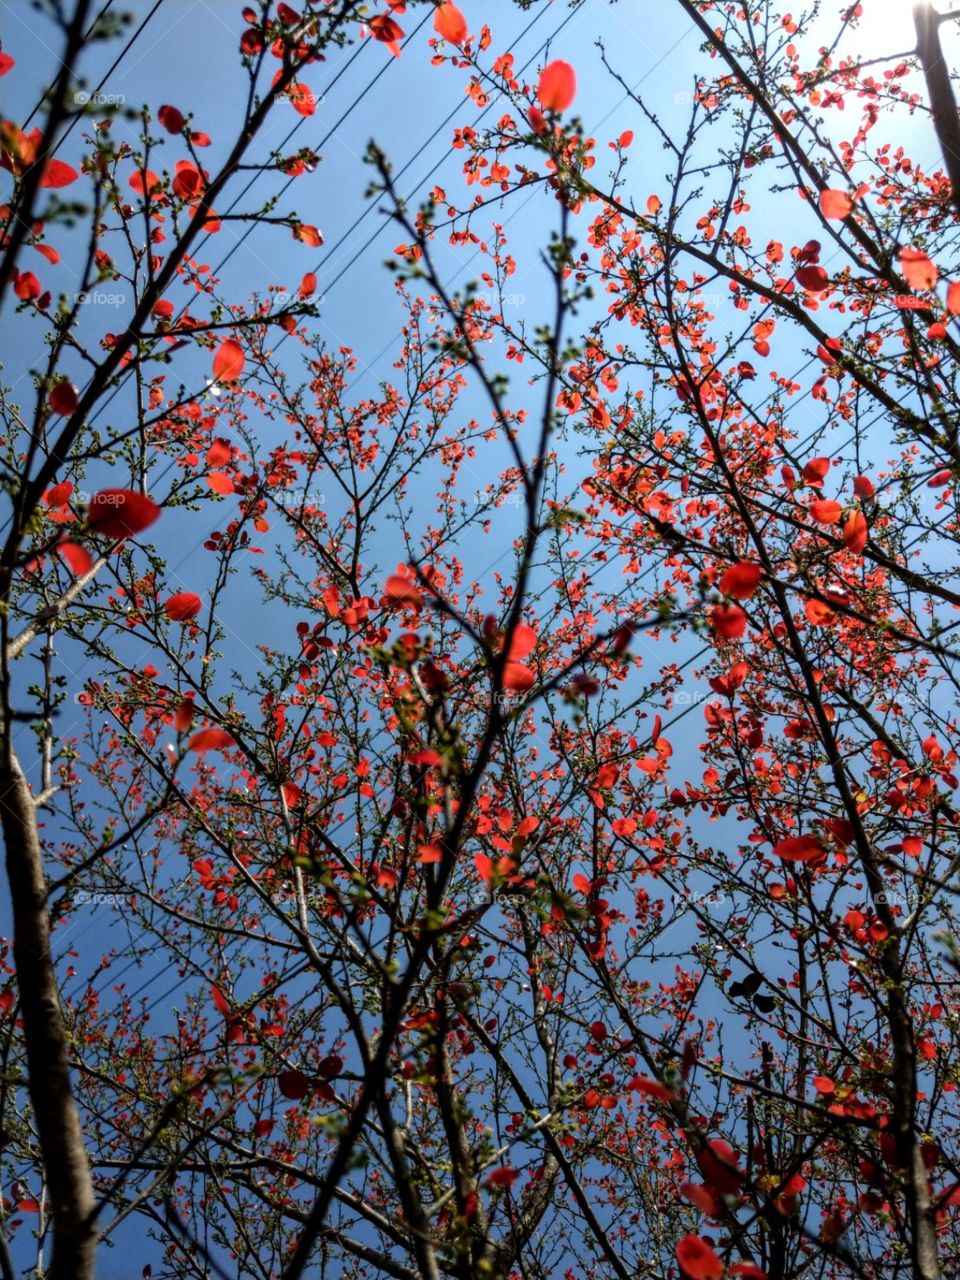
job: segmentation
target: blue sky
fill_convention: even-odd
[[[297,179],[281,202],[279,213],[293,209],[322,230],[326,243],[319,252],[293,242],[285,230],[258,227],[248,238],[230,222],[195,255],[220,270],[223,295],[234,300],[275,285],[295,287],[305,270],[316,270],[322,303],[316,331],[331,344],[354,347],[360,363],[353,390],[360,397],[390,376],[402,317],[382,262],[401,236],[363,195],[371,174],[362,157],[371,137],[390,155],[401,189],[414,196],[438,182],[455,196],[462,193],[461,154],[449,148],[454,123],[477,124],[479,113],[464,97],[465,73],[429,65],[428,22],[397,59],[370,40],[355,58],[352,46],[303,77],[320,100],[316,115],[301,125],[292,144],[285,138],[301,119],[290,106],[279,106],[261,139],[258,155],[276,146],[310,145],[322,150],[323,161],[314,174]],[[611,155],[605,144],[626,129],[635,129],[629,193],[639,204],[662,187],[666,156],[621,89],[602,69],[595,41],[603,39],[613,65],[654,104],[669,132],[683,127],[695,73],[705,65],[696,38],[671,0],[588,1],[574,10],[558,2],[536,4],[524,13],[507,0],[462,5],[473,27],[481,13],[493,28],[493,52],[511,48],[527,82],[548,58],[566,58],[578,68],[579,90],[575,108],[597,139],[598,172]],[[166,0],[143,27],[127,58],[105,78],[100,92],[132,108],[169,102],[195,115],[195,126],[211,135],[210,170],[223,157],[239,122],[245,82],[235,50],[240,4]],[[17,69],[0,82],[4,115],[21,123],[57,68],[57,37],[43,18],[19,2],[1,4],[4,50],[16,58]],[[532,327],[550,315],[537,253],[553,214],[550,199],[522,196],[507,203],[503,214],[519,269],[512,281],[518,312]],[[207,533],[229,517],[206,514],[165,529],[171,589],[201,588],[210,560],[199,547]],[[41,323],[4,311],[3,372],[29,407],[31,393],[28,372],[43,356]],[[249,592],[239,587],[227,604],[232,666],[256,662],[252,641],[270,639],[270,614],[251,611]],[[865,25],[861,48],[900,50],[910,45],[907,3],[894,6],[874,2],[876,25]],[[83,306],[80,330],[91,339],[118,325],[125,307],[106,298]],[[483,560],[467,566],[472,577],[487,574],[519,525],[519,512],[506,508],[498,534],[478,551]],[[46,285],[69,292],[77,286],[71,278],[71,234],[57,230],[51,238],[65,250],[60,267],[34,266]],[[439,244],[436,259],[451,286],[461,288],[480,261]],[[119,46],[112,44],[89,49],[83,67],[89,92],[99,85]],[[182,377],[201,388],[208,370],[204,356],[185,351],[168,374],[168,386]],[[79,920],[73,937],[88,936],[83,960],[91,963],[106,943],[97,916]],[[473,466],[478,489],[494,478],[500,458],[493,450]],[[67,671],[74,689],[96,672],[91,662],[79,661]],[[786,234],[784,222],[802,220],[770,206],[770,234]],[[120,426],[129,408],[120,395],[106,412],[104,423]],[[136,145],[137,125],[117,116],[112,132]],[[59,728],[66,735],[81,728],[68,701]],[[121,1280],[127,1272],[107,1257],[101,1269],[105,1280]],[[400,22],[411,33],[427,11],[416,4]],[[182,153],[172,138],[155,167],[172,164]],[[80,155],[76,134],[57,153],[69,163]],[[254,207],[257,192],[271,190],[273,179],[261,179],[242,207]],[[146,4],[133,6],[134,28],[151,13]],[[697,711],[690,718],[694,743],[703,730]],[[495,122],[500,109],[495,102],[485,120]],[[391,545],[384,539],[384,563],[390,566]],[[464,403],[481,413],[479,397]],[[694,650],[687,641],[674,660]]]

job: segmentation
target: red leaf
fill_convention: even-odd
[[[526,691],[532,687],[536,679],[534,671],[520,662],[508,661],[505,665],[502,678],[502,688],[511,691]]]
[[[28,271],[22,273],[17,277],[14,289],[16,296],[22,300],[30,300],[40,296],[42,288],[38,279],[34,273]]]
[[[485,1185],[492,1188],[512,1186],[519,1176],[519,1172],[513,1168],[507,1167],[502,1167],[493,1170],[487,1177]]]
[[[388,13],[374,17],[368,20],[367,25],[374,39],[387,44],[392,44],[403,38],[404,31]]]
[[[384,591],[385,597],[390,604],[411,608],[420,608],[423,603],[423,597],[415,582],[400,575],[391,575],[385,582]]]
[[[193,702],[193,699],[188,697],[183,700],[176,709],[174,713],[173,720],[174,726],[178,733],[182,733],[188,730],[192,725],[195,715],[196,709]]]
[[[525,624],[521,623],[514,628],[511,638],[507,661],[517,661],[529,655],[535,647],[537,642],[537,634],[533,629]]]
[[[702,1184],[689,1182],[683,1182],[680,1187],[680,1191],[684,1198],[708,1215],[715,1218],[719,1218],[725,1215],[727,1211],[723,1202],[717,1194],[709,1188]]]
[[[61,188],[72,184],[79,176],[77,171],[62,161],[55,159],[51,159],[46,164],[40,186],[44,188]]]
[[[14,59],[8,54],[0,52],[0,77],[5,76],[12,69],[15,64]]]
[[[576,78],[574,69],[568,62],[556,60],[547,65],[541,73],[538,88],[538,98],[543,109],[548,111],[563,112],[572,104],[576,93]]]
[[[628,1084],[627,1089],[667,1102],[675,1100],[677,1095],[668,1087],[659,1081],[643,1075],[639,1075],[632,1078]]]
[[[824,218],[842,220],[849,216],[854,207],[851,197],[845,192],[834,189],[829,189],[822,191],[819,200],[820,210]]]
[[[224,750],[234,745],[234,740],[228,732],[218,727],[211,727],[199,731],[192,736],[188,743],[188,750],[200,753],[210,750]]]
[[[920,291],[932,290],[938,281],[938,270],[927,254],[921,250],[911,247],[904,247],[900,252],[899,262],[901,271],[911,288]]]
[[[721,1194],[732,1194],[738,1191],[743,1181],[743,1175],[739,1168],[735,1151],[724,1139],[711,1139],[697,1155],[697,1161],[704,1176],[712,1188]]]
[[[947,293],[947,309],[953,315],[960,314],[960,281],[955,281],[948,286]]]
[[[872,500],[875,495],[875,489],[873,483],[868,477],[860,475],[855,478],[853,484],[854,494],[862,501]]]
[[[763,575],[763,571],[759,565],[744,560],[731,566],[725,571],[720,580],[719,588],[722,593],[741,600],[749,598],[756,590]]]
[[[56,508],[65,506],[69,500],[73,492],[73,484],[69,481],[65,481],[52,486],[44,495],[44,500],[49,508]]]
[[[810,460],[803,466],[801,474],[804,480],[813,487],[822,487],[823,481],[831,466],[830,458],[818,457]]]
[[[316,110],[316,103],[313,93],[305,83],[295,83],[290,86],[287,92],[289,100],[299,114],[306,117],[312,116]]]
[[[711,628],[719,637],[729,640],[741,638],[747,629],[747,617],[743,610],[737,605],[719,605],[711,610],[709,618]]]
[[[676,1245],[676,1257],[683,1273],[690,1280],[720,1280],[724,1270],[722,1261],[709,1244],[698,1236],[687,1235]]]
[[[160,106],[157,116],[159,122],[170,134],[178,134],[182,131],[185,122],[184,117],[178,109],[168,104]]]
[[[230,460],[232,452],[229,440],[217,437],[213,442],[207,452],[206,457],[207,465],[212,468],[219,468]]]
[[[88,524],[95,532],[113,539],[125,538],[140,533],[156,521],[160,514],[160,508],[147,496],[128,489],[111,488],[97,492],[91,500],[87,515]]]
[[[299,296],[303,299],[310,297],[315,292],[317,284],[316,275],[312,272],[308,272],[303,277],[299,290]]]
[[[220,346],[214,358],[213,365],[213,376],[216,382],[224,383],[236,381],[241,376],[245,362],[244,353],[239,343],[233,339],[226,339]]]
[[[231,1009],[230,1003],[216,985],[211,987],[211,994],[214,1004],[220,1013],[226,1015],[230,1013]]]
[[[818,838],[814,836],[807,835],[789,837],[782,839],[775,845],[773,850],[774,854],[784,860],[799,861],[812,861],[826,854],[826,849]]]
[[[174,621],[187,621],[197,616],[202,609],[202,602],[199,596],[191,592],[179,592],[168,598],[163,607],[168,617]]]
[[[798,268],[795,278],[802,288],[810,292],[819,292],[828,288],[830,283],[828,274],[822,266],[816,265],[809,265]]]
[[[83,547],[71,541],[66,541],[59,544],[57,548],[58,553],[64,560],[75,576],[81,577],[92,569],[94,562],[89,552]]]
[[[815,1075],[812,1082],[814,1087],[817,1092],[826,1095],[834,1093],[836,1089],[836,1084],[831,1078],[821,1075]]]
[[[304,1073],[298,1070],[286,1070],[279,1073],[277,1080],[279,1090],[284,1097],[293,1100],[300,1100],[305,1097],[310,1090],[310,1080]]]
[[[149,170],[143,171],[138,169],[129,177],[129,186],[139,194],[152,193],[158,189],[162,189],[160,181],[156,174]]]
[[[68,380],[62,380],[55,385],[49,393],[48,402],[51,408],[58,414],[68,418],[76,409],[78,402],[77,391]]]
[[[465,42],[468,32],[465,16],[451,0],[445,0],[435,10],[433,23],[434,29],[443,39],[459,46]]]

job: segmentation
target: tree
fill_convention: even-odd
[[[644,101],[605,48],[601,64],[629,97],[634,131],[588,137],[581,68],[561,57],[528,70],[449,1],[433,9],[433,59],[461,72],[469,95],[453,140],[464,156],[464,192],[435,187],[409,208],[384,152],[370,146],[376,198],[398,227],[392,265],[406,318],[392,382],[361,398],[353,391],[354,351],[327,348],[311,328],[312,272],[280,307],[227,305],[190,252],[280,93],[309,110],[301,67],[357,34],[361,12],[245,11],[240,49],[255,86],[277,56],[281,78],[249,110],[226,169],[204,175],[192,122],[165,106],[157,120],[192,156],[170,175],[91,136],[88,276],[124,277],[137,301],[129,326],[101,353],[71,350],[69,323],[22,266],[46,189],[75,179],[49,163],[88,14],[65,28],[65,72],[40,139],[4,126],[13,186],[3,280],[51,336],[32,417],[3,399],[11,514],[3,556],[3,823],[15,920],[5,1016],[4,1161],[30,1194],[10,1198],[0,1265],[11,1276],[33,1211],[53,1238],[50,1275],[91,1275],[95,1246],[134,1232],[156,1241],[145,1275],[480,1277],[950,1276],[957,1273],[956,946],[955,485],[958,473],[952,129],[936,15],[917,5],[918,56],[858,56],[866,5],[806,13],[675,0],[703,47],[686,120]],[[90,976],[54,964],[49,939],[68,929],[92,886],[121,909],[131,934]],[[209,581],[176,591],[164,555],[164,519],[226,499],[237,514],[207,541]],[[506,218],[529,195],[543,244],[535,322],[513,321],[508,299],[517,271]],[[58,742],[55,643],[94,661],[83,738]],[[243,576],[255,580],[278,627],[250,658],[230,650],[229,600]],[[220,396],[165,391],[151,364],[207,346]],[[130,433],[97,434],[90,413],[123,377],[136,382],[140,415]],[[638,130],[662,140],[669,170],[654,183],[629,160]],[[437,251],[482,255],[476,284],[455,291]],[[42,783],[30,790],[14,739],[22,715],[34,735]],[[406,19],[395,4],[366,27],[398,52]],[[269,201],[245,217],[318,235]],[[918,165],[902,140],[944,145],[944,169]],[[174,282],[203,294],[203,318],[175,312]],[[139,241],[152,216],[174,228],[157,256]],[[303,154],[252,161],[277,176],[313,162]],[[69,354],[89,365],[83,391],[58,378]],[[28,689],[15,660],[37,650],[42,678]],[[499,122],[486,132],[465,123],[496,96]],[[155,1013],[154,990],[175,975],[176,1008]],[[475,464],[489,480],[473,500],[464,488]],[[145,970],[148,996],[126,985],[132,963]],[[484,540],[500,558],[493,573],[477,567]],[[120,195],[132,160],[138,208]],[[99,246],[110,230],[131,261]]]

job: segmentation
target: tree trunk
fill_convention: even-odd
[[[53,1222],[53,1250],[48,1280],[93,1280],[95,1251],[94,1194],[77,1107],[71,1091],[66,1032],[60,1006],[52,954],[42,853],[32,796],[12,747],[8,747],[7,760],[0,762],[0,821],[3,831],[13,916],[14,954],[29,1076],[29,1092],[35,1114]]]

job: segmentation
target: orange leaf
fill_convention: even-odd
[[[573,102],[576,92],[576,76],[573,67],[565,61],[555,60],[546,66],[541,73],[538,88],[538,97],[543,110],[559,112],[566,110]]]
[[[868,525],[865,517],[861,511],[853,511],[844,523],[842,535],[846,548],[859,555],[864,550],[868,537]]]
[[[297,224],[293,230],[293,236],[311,247],[319,247],[323,245],[323,236],[317,228],[308,224]]]
[[[212,491],[223,495],[227,495],[235,492],[235,486],[230,476],[225,473],[216,471],[208,474],[207,479],[208,486]]]
[[[474,857],[475,866],[479,876],[484,882],[489,884],[493,876],[493,864],[491,858],[484,854],[476,854]]]
[[[821,626],[829,626],[836,618],[836,612],[825,602],[811,597],[805,603],[805,613],[808,620],[812,625]]]
[[[841,504],[835,500],[820,499],[812,502],[809,509],[814,520],[823,524],[833,524],[840,520],[843,509]]]
[[[904,247],[900,252],[899,262],[901,271],[911,288],[920,291],[932,290],[938,281],[938,270],[927,254],[921,250],[911,247]]]
[[[824,218],[842,220],[849,216],[854,207],[853,202],[849,195],[842,191],[834,189],[828,189],[821,192],[819,202],[820,210]]]
[[[459,46],[465,42],[468,32],[466,20],[459,8],[449,0],[445,0],[435,10],[433,23],[434,29],[443,39]]]

